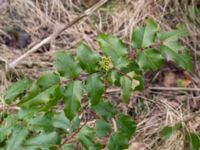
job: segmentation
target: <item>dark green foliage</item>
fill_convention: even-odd
[[[81,70],[80,69],[80,68],[74,60],[74,59],[70,54],[63,52],[57,52],[56,55],[56,59],[54,65],[57,70],[60,74],[60,75],[70,79],[73,79],[79,76]]]
[[[96,125],[95,123],[96,127],[96,136],[98,137],[102,137],[108,135],[108,134],[111,130],[111,127],[109,123],[104,120],[96,120]]]
[[[77,49],[77,57],[79,61],[80,65],[84,71],[85,70],[87,72],[91,73],[97,71],[98,69],[98,62],[100,58],[99,54],[91,50],[90,47],[89,48],[86,44],[82,43],[79,43]]]
[[[25,90],[29,88],[31,85],[31,81],[27,79],[23,79],[25,80],[21,80],[15,83],[9,87],[8,88],[5,92],[4,98],[6,103],[9,104],[13,102],[14,101],[23,94],[24,94]]]
[[[128,146],[128,140],[129,142],[128,138],[122,133],[120,132],[116,132],[112,134],[109,140],[107,145],[108,149],[113,150],[122,150],[127,148]]]
[[[1,149],[14,150],[56,149],[69,150],[77,149],[77,142],[81,143],[85,149],[96,150],[107,148],[111,150],[122,150],[128,148],[128,143],[136,131],[136,124],[132,118],[126,114],[121,114],[115,107],[112,102],[106,98],[105,94],[109,94],[108,89],[111,87],[119,88],[121,92],[121,102],[129,103],[133,91],[144,89],[144,72],[151,70],[158,70],[167,60],[174,61],[178,65],[184,69],[190,71],[192,70],[192,60],[188,50],[182,47],[178,42],[178,37],[188,35],[184,27],[178,25],[178,29],[170,32],[158,32],[157,25],[152,19],[148,19],[145,27],[137,27],[133,30],[132,39],[133,47],[136,58],[135,60],[130,59],[128,54],[129,52],[123,41],[111,35],[105,34],[101,34],[96,37],[100,47],[102,54],[92,51],[90,47],[83,43],[79,43],[77,47],[77,54],[74,56],[65,52],[57,52],[55,56],[55,61],[54,66],[56,71],[46,73],[34,81],[26,79],[16,82],[7,89],[4,96],[4,101],[8,104],[16,104],[20,109],[13,115],[3,117],[3,123],[0,127],[0,145]],[[90,126],[83,122],[82,113],[85,109],[85,105],[93,113],[94,121],[94,126]],[[199,149],[198,139],[200,135],[188,134],[187,138],[194,150]],[[166,139],[178,128],[170,127],[165,127],[161,133],[163,138]],[[107,145],[101,141],[107,136]],[[114,122],[116,122],[117,130],[113,130]],[[61,138],[64,138],[64,144]]]
[[[155,40],[157,30],[157,26],[153,20],[152,19],[148,19],[145,27],[136,27],[133,32],[132,35],[132,37],[133,47],[137,49],[142,48],[146,48],[153,44]]]
[[[64,110],[66,117],[70,119],[71,121],[74,118],[79,111],[80,107],[83,94],[83,87],[81,82],[79,81],[73,81],[71,82],[70,82],[66,88],[64,97],[64,104],[65,102]]]
[[[104,85],[101,79],[99,74],[94,74],[89,77],[88,78],[86,82],[86,89],[88,93],[89,100],[91,105],[95,105],[100,101],[101,97],[104,92]]]
[[[125,135],[127,136],[125,137],[131,138],[133,134],[134,134],[136,129],[136,125],[132,118],[130,116],[124,115],[119,115],[117,118],[116,122],[117,124],[118,131],[119,131]]]

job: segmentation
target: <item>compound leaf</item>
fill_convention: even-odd
[[[7,142],[7,146],[6,150],[18,150],[21,145],[22,143],[23,145],[23,142],[28,134],[28,130],[25,128],[20,127],[16,127],[13,132],[12,135]]]
[[[158,33],[158,37],[161,41],[165,42],[174,41],[178,40],[178,38],[188,36],[188,32],[186,28],[185,27],[185,26],[179,24],[178,26],[177,24],[177,29],[167,32],[163,31],[163,32]]]
[[[160,50],[161,52],[164,57],[168,60],[174,61],[175,62],[181,67],[191,72],[192,70],[192,58],[189,53],[189,50],[183,47],[179,44],[177,40],[181,37],[189,35],[187,30],[184,26],[180,25],[178,25],[176,30],[173,30],[169,32],[162,32],[158,34],[158,38],[160,39],[162,44],[161,43]]]
[[[9,128],[4,127],[0,127],[0,143],[1,143],[8,137],[11,132],[11,129]]]
[[[78,44],[78,46],[76,52],[77,50],[77,57],[79,61],[80,65],[82,68],[84,70],[90,73],[91,73],[97,70],[98,62],[100,58],[100,55],[99,57],[98,53],[95,52],[90,49],[90,47],[83,43],[82,43]]]
[[[181,67],[191,72],[192,70],[192,58],[189,53],[189,50],[184,48],[183,50],[177,51],[168,47],[164,45],[161,45],[160,49],[162,54],[163,54],[163,56],[167,58],[167,59],[175,62]]]
[[[29,139],[28,139],[24,145],[27,146],[36,146],[37,148],[41,148],[46,147],[44,148],[49,148],[51,147],[59,144],[61,140],[60,137],[57,132],[53,132],[47,133],[43,132],[38,135],[36,135],[36,136]]]
[[[50,73],[47,73],[43,75],[37,80],[36,84],[42,89],[46,89],[56,84],[59,84],[60,80],[60,79],[59,75],[53,72],[48,72]]]
[[[94,138],[94,133],[93,129],[86,126],[85,127],[84,126],[78,134],[77,133],[77,138],[82,145],[87,149],[98,150],[100,150],[100,148],[96,143],[95,145]]]
[[[21,80],[15,83],[10,86],[9,86],[5,92],[4,98],[6,103],[9,104],[13,102],[18,97],[26,91],[24,90],[27,90],[31,85],[32,81],[28,79],[24,79],[22,80]]]
[[[123,133],[119,132],[116,132],[112,134],[108,142],[107,146],[109,150],[120,150],[127,149],[128,147],[128,139]]]
[[[57,70],[60,74],[60,75],[65,77],[71,79],[77,78],[79,75],[81,70],[80,69],[80,68],[75,61],[71,55],[67,53],[63,52],[58,52],[57,51],[56,56],[55,60],[56,58],[54,65]]]
[[[34,97],[30,99],[26,99],[26,101],[21,101],[19,104],[20,107],[27,109],[34,109],[32,108],[39,110],[43,110],[43,111],[48,109],[55,104],[60,96],[60,89],[59,85],[55,84],[57,85],[54,85],[45,90],[40,92],[37,94],[33,96]]]
[[[37,117],[32,119],[30,117],[29,125],[33,128],[34,128],[35,131],[48,131],[46,132],[54,130],[52,123],[52,115],[51,115],[47,113],[48,114],[45,114],[41,116],[40,117],[39,113]]]
[[[164,59],[162,55],[161,56],[160,52],[154,49],[147,49],[139,53],[137,58],[137,62],[141,68],[144,68],[142,69],[146,71],[151,70],[156,70],[160,68],[164,63]]]
[[[131,79],[127,78],[129,77],[123,76],[120,78],[121,90],[121,98],[122,98],[124,102],[128,102],[130,98],[132,90],[132,83]]]
[[[71,120],[75,117],[78,112],[80,108],[81,100],[83,96],[83,86],[81,82],[82,81],[73,81],[69,83],[66,89],[64,97],[64,104],[65,102],[64,110],[66,117],[70,120]]]
[[[66,117],[64,113],[65,112],[62,112],[54,114],[52,121],[52,125],[56,128],[63,129],[64,131],[68,131],[67,130],[70,126],[70,122]]]
[[[122,63],[123,61],[122,57],[127,56],[125,55],[129,52],[128,51],[124,44],[121,40],[117,38],[112,36],[112,35],[105,34],[101,34],[97,36],[97,41],[99,42],[101,49],[106,56],[111,56],[112,60],[115,65],[119,65],[121,61]]]
[[[66,144],[62,146],[62,150],[76,150],[74,146],[75,145],[70,144]]]
[[[106,102],[102,100],[103,101],[101,101],[96,105],[92,106],[92,110],[98,115],[103,117],[110,118],[116,114],[116,111],[112,104],[110,102]]]
[[[110,132],[111,128],[110,124],[104,120],[96,120],[95,125],[96,123],[96,133],[97,137],[101,137],[105,136]]]
[[[123,133],[129,138],[131,138],[131,136],[135,133],[136,129],[136,124],[130,116],[125,115],[122,115],[118,116],[118,117],[116,121],[118,130],[119,131]]]
[[[133,47],[136,48],[145,48],[150,46],[155,40],[157,30],[157,26],[153,20],[152,19],[148,19],[146,23],[146,26],[144,27],[136,27],[132,34],[132,39]]]
[[[104,92],[104,84],[103,84],[99,74],[93,74],[89,77],[88,78],[86,82],[86,89],[88,93],[88,95],[90,102],[92,105],[96,105],[100,100],[102,95]]]

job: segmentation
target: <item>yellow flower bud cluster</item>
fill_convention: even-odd
[[[108,72],[109,70],[113,68],[112,60],[110,56],[109,57],[103,56],[102,56],[100,61],[99,62],[100,67],[104,72]]]

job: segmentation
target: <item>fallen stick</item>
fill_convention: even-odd
[[[44,45],[48,43],[53,39],[56,38],[56,37],[67,29],[69,28],[84,18],[91,15],[92,13],[108,1],[109,0],[102,0],[100,1],[95,4],[90,8],[85,11],[82,15],[76,18],[71,22],[70,23],[65,25],[65,26],[51,34],[50,36],[44,39],[40,42],[34,46],[28,51],[21,56],[16,59],[12,62],[8,64],[7,65],[7,70],[9,70],[13,69],[17,66],[19,62],[31,54]]]
[[[154,90],[166,91],[164,90],[169,91],[189,91],[193,92],[197,91],[195,92],[200,92],[200,88],[192,88],[178,87],[150,87],[147,89]]]

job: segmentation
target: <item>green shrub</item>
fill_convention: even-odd
[[[74,150],[78,142],[86,149],[97,150],[104,148],[112,150],[118,150],[127,149],[129,141],[136,131],[136,124],[131,116],[125,114],[121,114],[115,107],[109,99],[105,99],[103,95],[107,93],[110,87],[115,87],[120,89],[122,103],[128,103],[130,99],[132,92],[136,90],[143,90],[144,86],[144,72],[151,70],[158,70],[167,61],[174,61],[177,65],[190,72],[192,69],[192,59],[187,48],[183,47],[177,40],[182,36],[186,36],[188,31],[182,26],[177,26],[177,29],[169,32],[158,32],[157,26],[153,20],[148,19],[145,27],[136,27],[133,32],[132,37],[133,48],[130,51],[121,40],[111,35],[101,33],[96,39],[100,46],[102,53],[98,53],[82,42],[77,45],[77,52],[75,56],[65,52],[57,52],[55,56],[55,60],[54,64],[55,72],[48,72],[35,81],[25,79],[17,82],[10,86],[5,93],[4,99],[7,104],[16,104],[20,109],[14,114],[9,115],[3,118],[3,123],[0,127],[0,145],[1,149],[12,150],[31,150],[39,149],[43,150],[52,149]],[[82,104],[86,104],[94,114],[94,124],[90,125],[82,120],[81,116]],[[135,54],[135,59],[128,57],[131,51]],[[57,106],[62,107],[62,109],[57,109]],[[106,138],[107,142],[102,141]]]

